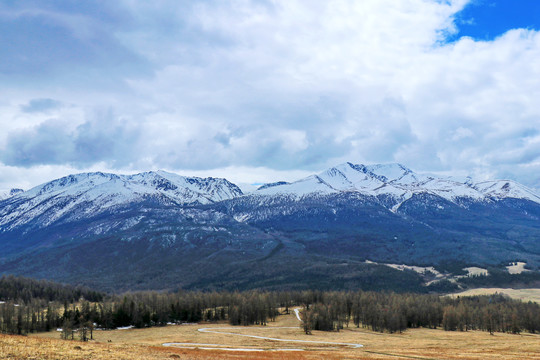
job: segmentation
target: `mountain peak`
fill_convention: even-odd
[[[385,182],[390,182],[399,180],[403,178],[408,175],[412,175],[413,179],[417,180],[413,171],[399,163],[391,163],[387,164],[376,164],[365,167],[372,173],[383,178]]]

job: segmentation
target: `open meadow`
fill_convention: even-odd
[[[452,294],[453,297],[460,296],[492,295],[496,293],[506,295],[514,299],[520,300],[526,302],[531,301],[535,302],[540,303],[540,288],[511,289],[513,288],[474,288],[476,289],[471,289],[458,293]]]
[[[540,359],[540,335],[524,334],[517,335],[498,333],[491,335],[487,332],[474,331],[464,332],[449,332],[437,329],[410,329],[402,333],[381,333],[350,327],[338,332],[326,332],[314,331],[312,335],[304,334],[293,311],[290,315],[279,316],[276,321],[266,326],[232,327],[225,323],[206,323],[137,329],[102,331],[94,331],[95,341],[86,343],[75,341],[62,341],[58,332],[41,333],[28,337],[0,336],[0,359],[161,359],[166,358],[199,359],[391,359]],[[170,346],[163,346],[164,343],[175,343]],[[364,347],[353,347],[361,343]]]

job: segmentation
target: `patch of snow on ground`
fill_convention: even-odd
[[[297,318],[301,323],[302,321],[299,314],[299,309],[294,309],[295,314]]]
[[[433,274],[434,278],[427,282],[426,285],[430,285],[433,283],[446,279],[451,281],[455,281],[450,274],[444,273],[444,274],[435,269],[433,266],[425,267],[409,265],[399,264],[395,264],[379,263],[368,260],[366,260],[365,263],[370,264],[374,264],[387,266],[395,269],[401,271],[407,270],[411,270],[416,272],[421,275],[429,275],[429,273]]]
[[[234,215],[234,219],[238,222],[244,222],[248,220],[249,220],[250,216],[249,214],[237,214],[239,215]]]
[[[456,282],[457,279],[474,276],[488,276],[489,274],[488,270],[483,268],[475,267],[471,267],[463,268],[464,271],[468,271],[466,275],[454,275],[447,273],[442,273],[438,271],[432,266],[428,267],[414,266],[410,265],[398,264],[393,264],[379,263],[368,260],[366,260],[365,263],[372,264],[384,265],[401,271],[407,270],[411,270],[416,272],[421,275],[426,275],[426,273],[433,273],[434,279],[427,281],[425,285],[430,285],[433,283],[443,280],[448,280],[451,282]],[[510,273],[519,273],[516,271],[529,271],[522,268],[526,263],[517,262],[507,267]],[[515,271],[517,272],[510,272]]]
[[[187,349],[217,350],[232,351],[246,351],[250,352],[253,351],[257,352],[266,351],[304,351],[303,349],[289,348],[266,349],[254,348],[239,348],[225,347],[224,345],[214,344],[192,343],[164,343],[163,346],[180,348]]]
[[[281,342],[302,343],[317,344],[321,344],[339,346],[344,346],[348,347],[357,348],[363,347],[363,344],[351,343],[327,342],[323,341],[302,340],[290,339],[285,339],[243,334],[237,333],[217,331],[215,330],[228,330],[249,329],[246,327],[226,327],[222,328],[202,328],[197,330],[200,332],[207,333],[211,333],[223,335],[231,335],[266,340]],[[269,327],[265,329],[271,330],[280,329],[297,329],[297,327]]]
[[[390,209],[391,212],[396,213],[397,211],[403,203],[404,202],[399,202]]]
[[[122,327],[117,327],[116,330],[128,330],[134,328],[134,326],[132,325],[128,326]]]
[[[437,278],[444,278],[445,276],[434,268],[435,267],[429,266],[431,267],[424,267],[407,265],[401,264],[382,264],[380,265],[385,265],[401,271],[404,271],[405,269],[414,271],[420,274],[424,274],[426,272],[430,272],[434,274]]]
[[[478,276],[482,275],[485,276],[489,275],[489,273],[487,269],[485,269],[477,267],[469,267],[462,269],[468,272],[467,276],[469,277],[474,276]]]
[[[524,272],[531,271],[526,269],[523,267],[527,264],[524,262],[515,262],[506,267],[507,269],[510,274],[520,274]]]

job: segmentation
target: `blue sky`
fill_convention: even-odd
[[[463,36],[469,36],[477,40],[492,40],[502,35],[510,29],[514,29],[521,28],[535,30],[540,30],[540,1],[534,0],[474,0],[456,15],[456,22],[459,28],[455,38]]]
[[[186,175],[223,176],[235,182],[259,183],[295,179],[346,161],[366,164],[400,162],[416,171],[490,178],[509,178],[540,189],[540,70],[540,1],[498,0],[386,0],[286,1],[254,0],[208,1],[19,1],[0,1],[0,188],[29,187],[69,173],[96,170],[129,173],[160,168]]]

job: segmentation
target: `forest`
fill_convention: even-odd
[[[19,277],[8,276],[0,278],[0,332],[10,334],[24,334],[61,329],[60,336],[65,339],[73,339],[77,336],[81,340],[90,340],[95,329],[103,330],[129,326],[140,328],[155,326],[164,326],[168,324],[225,321],[233,325],[265,325],[283,313],[289,313],[292,307],[301,307],[302,327],[307,335],[315,330],[336,331],[352,326],[367,328],[379,332],[402,332],[409,328],[440,328],[450,331],[463,331],[476,330],[517,334],[525,331],[532,333],[540,332],[540,304],[513,300],[502,295],[463,297],[456,298],[434,295],[363,291],[330,292],[326,291],[287,291],[201,292],[192,291],[160,292],[153,291],[127,293],[120,295],[105,294],[82,288]]]

